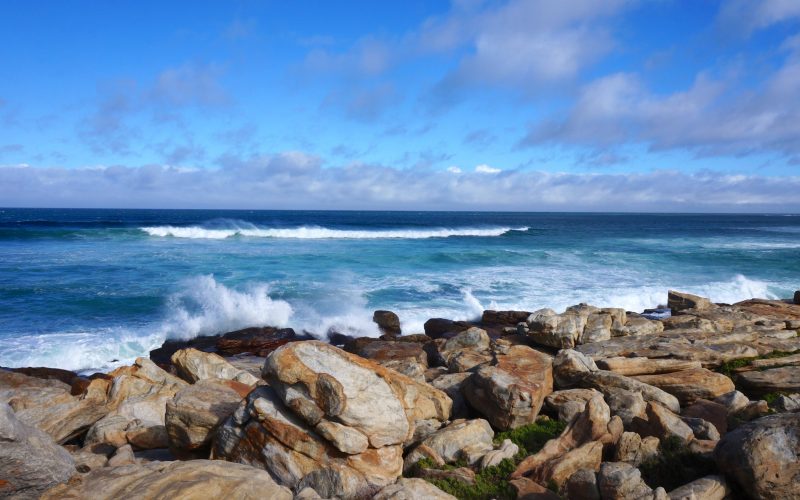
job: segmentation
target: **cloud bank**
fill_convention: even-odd
[[[776,177],[699,173],[691,174],[669,170],[632,174],[555,173],[515,170],[499,170],[488,175],[484,167],[454,175],[455,169],[436,171],[427,168],[397,169],[384,166],[358,163],[327,167],[321,158],[301,152],[287,152],[278,154],[225,159],[220,169],[184,168],[155,165],[132,167],[117,166],[71,169],[56,167],[0,166],[0,200],[7,206],[163,208],[331,209],[474,210],[547,211],[641,211],[800,212],[800,176]]]

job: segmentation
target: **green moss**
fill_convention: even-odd
[[[560,435],[567,425],[561,421],[549,419],[541,418],[534,423],[530,424],[514,429],[496,434],[494,440],[496,444],[502,443],[505,439],[509,439],[520,448],[520,455],[523,457],[536,453],[543,447],[546,442]]]
[[[668,491],[699,478],[716,472],[716,466],[713,459],[691,452],[679,438],[673,437],[663,441],[660,445],[658,455],[642,463],[639,468],[645,482],[652,488],[663,487]]]
[[[476,473],[474,486],[454,479],[425,479],[442,490],[462,500],[514,499],[516,495],[514,488],[510,485],[508,478],[523,458],[539,451],[547,441],[561,434],[567,425],[562,422],[541,417],[537,422],[512,430],[498,433],[495,437],[495,444],[499,444],[508,438],[520,448],[520,452],[513,458],[504,460],[496,466],[489,467]],[[417,462],[415,475],[418,475],[420,468],[439,468],[445,470],[468,466],[462,461],[455,464],[438,467],[431,459],[425,458]]]
[[[790,351],[781,351],[777,350],[767,354],[755,357],[745,358],[741,358],[725,362],[718,367],[716,371],[730,377],[734,375],[737,369],[752,365],[753,360],[768,359],[773,359],[780,358],[800,353],[800,350]]]

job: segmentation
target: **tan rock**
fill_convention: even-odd
[[[698,399],[711,399],[736,389],[732,380],[724,375],[702,368],[696,368],[687,370],[649,375],[638,375],[633,378],[650,385],[657,387],[674,396],[678,399],[681,405],[688,405]]]
[[[662,441],[669,438],[676,438],[686,443],[694,439],[694,435],[691,429],[679,416],[657,403],[649,402],[646,411],[646,420],[639,419],[635,419],[632,426],[633,430],[643,436],[653,436],[658,438]]]
[[[193,348],[187,348],[175,352],[170,359],[182,378],[192,383],[202,380],[211,379],[222,379],[233,380],[252,387],[264,382],[247,371],[237,368],[220,356],[214,353],[203,352]]]
[[[605,393],[605,399],[611,410],[612,415],[618,416],[626,427],[630,425],[633,420],[638,417],[645,418],[646,402],[641,393],[612,387],[607,387]]]
[[[600,392],[593,389],[566,389],[564,390],[556,391],[548,395],[545,399],[546,406],[552,411],[558,413],[560,420],[568,423],[576,415],[582,412],[585,408],[586,402]]]
[[[729,497],[732,493],[726,482],[722,476],[714,475],[710,475],[693,481],[674,490],[668,493],[670,500],[723,500]]]
[[[447,463],[451,463],[461,460],[465,460],[472,465],[487,453],[493,450],[493,441],[494,433],[488,422],[482,419],[473,420],[457,420],[423,440],[421,445],[433,450]]]
[[[422,479],[410,478],[401,478],[394,484],[385,487],[374,496],[372,500],[415,500],[419,499],[442,500],[455,500],[455,497],[440,490],[430,483]]]
[[[699,418],[709,422],[714,425],[720,435],[724,435],[727,431],[727,422],[728,408],[722,404],[702,399],[698,399],[691,405],[683,409],[681,415],[684,417]]]
[[[634,432],[624,432],[619,440],[616,444],[614,454],[614,461],[619,462],[625,462],[637,467],[643,462],[658,454],[658,449],[660,441],[657,437],[649,436],[643,439],[640,435]]]
[[[687,309],[702,310],[713,308],[714,304],[710,300],[696,295],[670,290],[668,293],[668,307],[674,312],[683,311]]]
[[[541,408],[545,397],[553,390],[552,361],[550,357],[527,346],[516,345],[509,347],[505,352],[496,354],[496,365],[480,367],[463,385],[463,393],[470,405],[484,416],[498,429],[511,429],[534,422]]]
[[[740,373],[736,376],[737,387],[749,395],[759,397],[769,393],[775,392],[792,393],[800,392],[800,369],[793,366],[784,366],[786,367],[773,368],[760,371],[752,371]]]
[[[38,428],[26,424],[19,420],[9,405],[0,402],[0,498],[36,498],[45,490],[56,484],[66,481],[76,472],[73,459],[65,449],[57,445],[50,436]]]
[[[167,401],[165,411],[165,425],[171,448],[178,450],[193,451],[207,447],[218,425],[228,417],[239,405],[241,401],[250,391],[250,386],[232,380],[214,379],[200,379],[195,384],[183,388],[177,392],[173,399]]]
[[[516,498],[522,500],[558,500],[560,497],[554,492],[527,478],[518,478],[510,481],[510,482],[516,493]]]
[[[578,351],[571,349],[562,349],[557,354],[553,361],[553,368],[554,384],[557,389],[565,389],[576,386],[588,372],[598,371],[598,367],[592,359]]]
[[[444,393],[424,383],[420,383],[377,364],[318,341],[292,342],[274,351],[267,359],[263,375],[274,386],[286,405],[303,417],[311,425],[316,425],[322,418],[333,419],[368,436],[371,446],[376,447],[405,442],[413,437],[416,422],[428,419],[446,420],[450,414],[452,402]]]
[[[714,456],[719,469],[739,488],[753,498],[772,499],[783,499],[800,497],[800,419],[800,413],[786,413],[767,416],[741,426],[722,437],[714,451]]]
[[[127,444],[117,449],[113,456],[108,460],[108,467],[116,467],[126,465],[135,464],[135,457],[131,445]]]
[[[701,362],[676,359],[651,359],[644,357],[611,357],[613,358],[602,359],[597,361],[598,368],[610,371],[627,376],[667,373],[700,368],[702,367]]]
[[[677,398],[661,389],[643,382],[631,377],[624,376],[608,371],[599,370],[591,372],[585,374],[579,384],[581,387],[598,389],[601,392],[608,393],[616,389],[621,389],[633,392],[640,392],[645,401],[659,403],[674,412],[680,412],[680,405]]]
[[[80,500],[90,498],[94,500],[113,500],[153,498],[179,498],[183,500],[205,500],[211,498],[230,498],[254,500],[266,498],[278,500],[292,500],[292,494],[289,489],[277,485],[268,473],[243,465],[220,461],[193,460],[184,462],[154,462],[142,465],[132,465],[94,470],[70,483],[52,488],[43,495],[43,500]]]
[[[315,430],[323,437],[329,441],[340,451],[347,454],[358,454],[366,451],[369,446],[369,441],[367,436],[357,430],[332,421],[323,420],[316,425]]]
[[[644,481],[639,470],[628,463],[620,462],[606,462],[601,465],[598,475],[598,486],[601,498],[605,500],[618,500],[653,499],[653,491]]]
[[[452,399],[452,418],[463,418],[467,416],[469,410],[461,389],[465,380],[471,376],[471,373],[448,373],[439,376],[432,380],[431,385],[436,388],[446,393]]]

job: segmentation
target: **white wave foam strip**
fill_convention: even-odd
[[[156,226],[139,228],[150,236],[195,239],[224,239],[237,236],[259,238],[308,239],[420,239],[458,237],[492,237],[501,236],[512,231],[527,231],[529,227],[467,228],[446,228],[411,230],[345,230],[320,227],[305,226],[294,228],[267,228],[241,227],[222,229],[210,229],[199,226],[180,227],[172,226]]]

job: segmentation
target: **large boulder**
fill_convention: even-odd
[[[534,422],[541,408],[545,397],[553,391],[552,358],[527,346],[514,345],[495,354],[496,364],[491,366],[482,366],[469,378],[464,382],[463,392],[470,405],[487,418],[492,425],[499,429],[511,429]]]
[[[172,362],[181,377],[191,383],[207,379],[224,379],[233,380],[251,386],[257,385],[263,382],[247,371],[235,367],[224,358],[216,354],[205,352],[192,348],[187,348],[175,352],[171,357]]]
[[[472,370],[481,365],[489,364],[492,360],[491,345],[491,339],[485,330],[476,327],[472,327],[443,342],[439,341],[438,355],[451,372],[463,372]]]
[[[38,429],[21,422],[8,404],[0,403],[0,497],[6,498],[29,499],[38,498],[42,492],[54,485],[68,480],[76,472],[74,460],[65,449],[57,445],[49,435]]]
[[[674,396],[678,399],[681,405],[688,405],[699,399],[706,399],[710,400],[736,389],[732,380],[725,375],[702,368],[694,368],[675,372],[633,376],[636,380],[657,387]]]
[[[205,448],[210,444],[210,440],[218,425],[228,417],[239,405],[241,401],[251,390],[250,386],[231,380],[205,379],[179,390],[174,397],[166,403],[165,423],[170,445],[174,450],[193,451]]]
[[[46,379],[0,369],[0,404],[9,404],[16,414],[18,419],[27,424],[36,427],[50,435],[56,442],[63,443],[86,432],[88,428],[108,413],[105,391],[94,391],[96,387],[107,383],[103,379],[91,382],[92,390],[78,396],[72,396],[70,386],[56,379]]]
[[[714,307],[714,304],[706,298],[691,294],[672,290],[668,290],[668,306],[673,312],[673,313],[691,309],[699,311],[709,309]]]
[[[723,436],[713,453],[720,471],[752,498],[775,499],[800,498],[800,413],[785,413],[763,417],[743,425]]]
[[[93,471],[67,484],[54,487],[42,495],[42,500],[80,500],[85,499],[102,500],[179,498],[183,500],[200,500],[222,498],[256,500],[266,498],[278,500],[291,500],[293,496],[290,490],[275,483],[268,473],[248,466],[220,461],[193,460],[182,462],[153,462],[141,465],[134,464],[125,466],[104,468]]]
[[[373,447],[402,443],[413,438],[416,426],[427,420],[445,421],[449,419],[452,403],[445,393],[426,384],[418,382],[380,365],[319,341],[294,342],[280,348],[267,358],[263,374],[288,406],[311,425],[315,425],[324,418],[352,427],[368,437]]]

